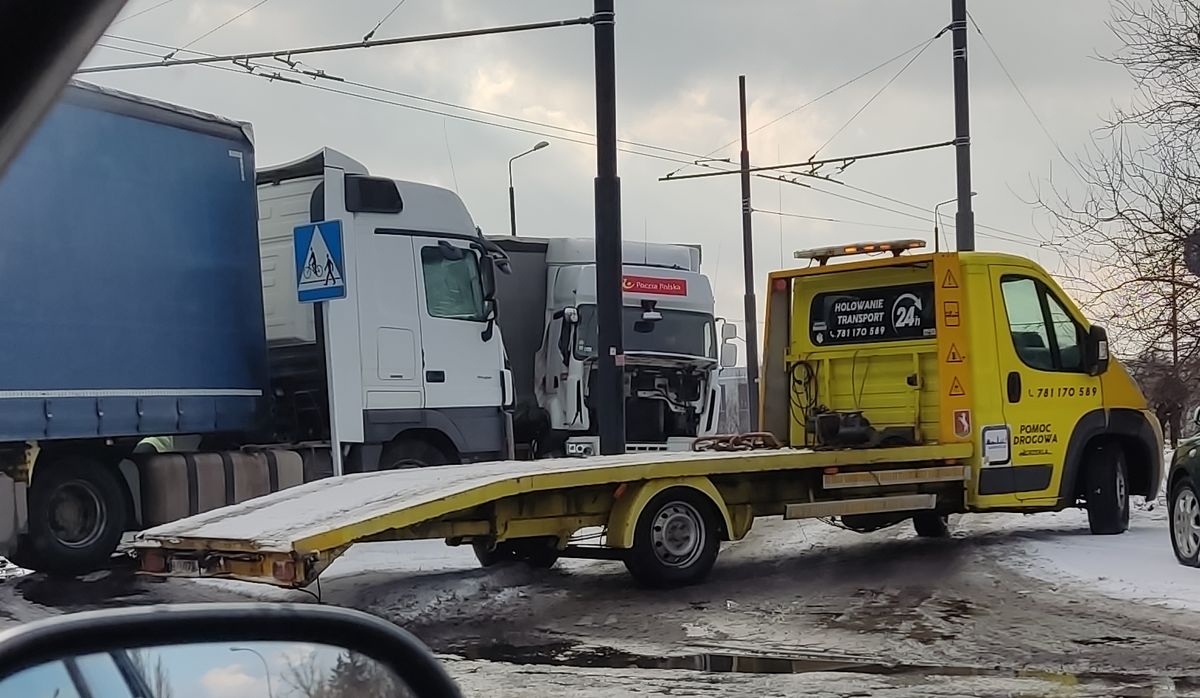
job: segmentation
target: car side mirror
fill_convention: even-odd
[[[342,696],[361,695],[434,697],[462,695],[432,653],[415,637],[391,623],[361,612],[337,607],[302,604],[235,603],[217,604],[163,605],[76,613],[29,623],[0,634],[0,696],[98,696],[117,695],[146,696],[193,695],[198,685],[240,686],[239,695],[272,695],[272,687],[295,686],[302,695]],[[104,683],[89,683],[100,676]]]
[[[1106,329],[1098,325],[1092,325],[1089,331],[1086,343],[1086,364],[1089,375],[1096,376],[1106,373],[1109,363],[1109,347]]]
[[[737,361],[738,350],[737,345],[727,341],[721,345],[719,360],[720,367],[726,368],[734,366]]]
[[[724,342],[738,338],[738,333],[737,326],[728,322],[722,323],[721,332],[721,340]]]

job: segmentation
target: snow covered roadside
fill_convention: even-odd
[[[18,566],[12,563],[4,557],[0,557],[0,582],[2,582],[20,577],[31,573],[32,571]]]
[[[1042,530],[1029,536],[1019,549],[1024,555],[1008,555],[1001,561],[1014,570],[1055,585],[1074,588],[1085,587],[1114,598],[1175,609],[1200,611],[1200,570],[1178,564],[1172,552],[1166,506],[1160,500],[1151,511],[1136,507],[1131,513],[1131,525],[1126,533],[1114,536],[1093,536],[1088,533],[1086,513],[1079,509],[1030,517],[1026,520]],[[1062,530],[1046,533],[1047,526]]]

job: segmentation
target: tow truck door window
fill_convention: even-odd
[[[1101,406],[1100,381],[1084,371],[1082,351],[1083,322],[1050,286],[1047,280],[1024,268],[995,266],[991,271],[994,293],[994,328],[998,353],[997,391],[1011,436],[1008,462],[987,464],[976,483],[980,495],[1006,496],[1020,501],[1041,500],[1051,501],[1057,497],[1067,446],[1076,422],[1085,414]]]

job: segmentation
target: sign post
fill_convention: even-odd
[[[299,302],[318,304],[345,297],[347,290],[342,225],[340,220],[331,220],[297,226],[293,230],[293,240],[297,297]],[[331,380],[327,386],[331,411],[330,418],[331,459],[333,474],[339,476],[344,472],[340,445],[333,418],[333,386]],[[314,317],[319,343],[324,344],[324,333],[321,307],[314,307]]]

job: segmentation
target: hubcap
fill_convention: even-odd
[[[1200,549],[1200,505],[1194,492],[1189,488],[1185,488],[1176,496],[1172,521],[1172,530],[1177,549],[1184,558],[1193,558]]]
[[[1116,474],[1115,492],[1116,492],[1118,507],[1123,510],[1127,504],[1127,484],[1125,475],[1122,469],[1118,468]]]
[[[693,506],[685,502],[669,502],[656,513],[651,535],[651,540],[656,557],[664,564],[675,567],[686,567],[694,563],[703,551],[706,535],[703,518]]]
[[[89,484],[80,480],[72,480],[60,485],[51,496],[48,515],[50,531],[58,542],[66,548],[82,548],[93,544],[100,538],[107,523],[107,510],[101,499]]]

